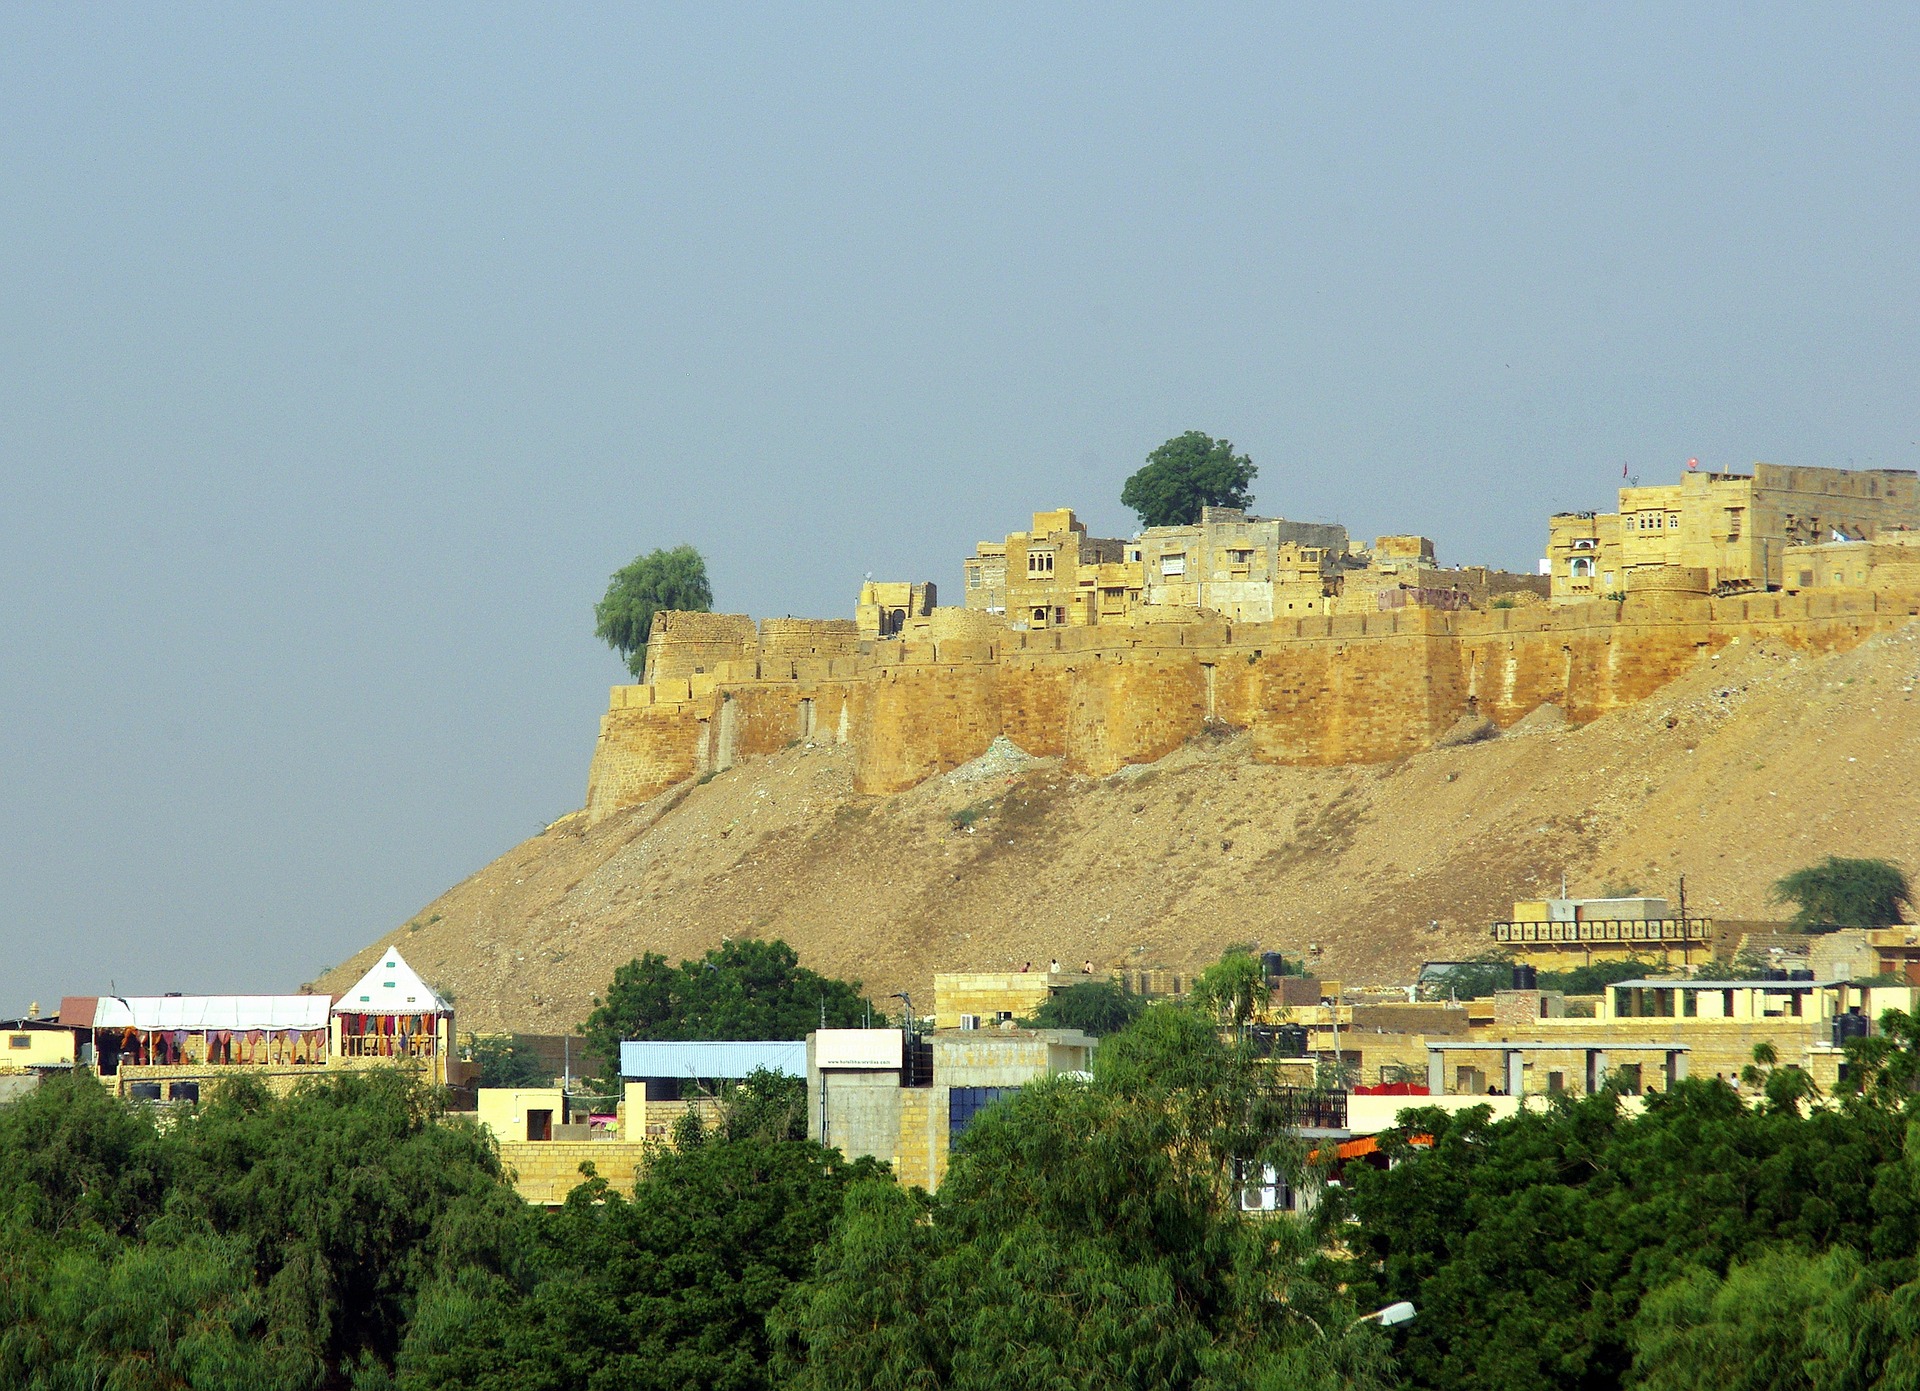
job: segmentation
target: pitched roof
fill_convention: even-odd
[[[384,1014],[451,1013],[451,1007],[405,961],[395,948],[387,948],[373,968],[342,996],[334,1007],[335,1013]]]

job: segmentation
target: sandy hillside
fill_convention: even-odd
[[[1733,647],[1634,709],[1567,731],[1544,709],[1504,736],[1377,766],[1306,770],[1257,765],[1231,730],[1103,780],[1065,775],[1055,763],[1004,750],[891,799],[854,796],[844,749],[795,747],[587,828],[571,818],[501,856],[315,984],[341,991],[390,943],[456,1000],[462,1028],[562,1032],[580,1020],[616,966],[649,949],[679,961],[729,936],[781,936],[814,968],[929,1001],[934,971],[1041,963],[1192,967],[1238,941],[1296,952],[1318,943],[1322,973],[1353,982],[1402,981],[1421,960],[1475,952],[1514,898],[1621,885],[1669,895],[1685,873],[1690,910],[1728,918],[1769,919],[1768,883],[1828,853],[1886,857],[1920,873],[1920,624],[1833,658],[1810,658],[1771,644]]]

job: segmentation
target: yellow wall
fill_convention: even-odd
[[[5,1032],[0,1038],[0,1071],[20,1071],[32,1066],[71,1066],[75,1059],[74,1036],[69,1030],[52,1028],[31,1028]]]
[[[570,1192],[587,1178],[581,1173],[581,1164],[590,1162],[597,1176],[606,1180],[617,1193],[630,1194],[645,1168],[647,1147],[643,1144],[604,1140],[547,1142],[501,1142],[499,1147],[502,1164],[512,1174],[516,1191],[528,1203],[551,1205],[563,1203]]]
[[[565,1121],[564,1093],[558,1088],[517,1089],[499,1088],[480,1088],[478,1092],[478,1120],[482,1127],[490,1131],[500,1144],[527,1143],[527,1111],[544,1110],[550,1112],[553,1126],[558,1126]]]
[[[983,1028],[991,1028],[1001,1011],[1010,1012],[1016,1020],[1030,1018],[1052,992],[1088,978],[1075,973],[1052,976],[1042,962],[1034,972],[968,972],[936,973],[934,980],[935,994],[934,1012],[936,1029],[960,1029],[962,1015],[978,1015]]]

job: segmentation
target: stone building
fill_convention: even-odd
[[[1138,562],[1127,560],[1128,544],[1117,538],[1092,538],[1070,508],[1033,514],[1031,530],[1011,534],[1002,542],[979,542],[974,556],[965,561],[964,607],[1004,616],[1012,628],[1029,631],[1094,625],[1124,619],[1140,597]]]
[[[1756,464],[1751,474],[1688,471],[1677,484],[1621,487],[1617,514],[1557,514],[1549,525],[1548,556],[1553,603],[1569,603],[1627,593],[1635,572],[1672,566],[1702,572],[1709,590],[1776,589],[1784,585],[1788,549],[1842,540],[1873,541],[1886,532],[1920,527],[1920,476],[1911,470],[1855,470]]]
[[[1809,589],[1850,588],[1887,591],[1920,589],[1920,530],[1885,531],[1872,540],[1836,540],[1786,548],[1782,588],[1790,594]]]
[[[1325,613],[1340,571],[1349,563],[1349,540],[1344,526],[1248,516],[1239,508],[1205,507],[1195,525],[1147,528],[1128,546],[1128,559],[1142,566],[1143,601],[1148,605],[1210,610],[1234,622],[1268,622],[1280,617]]]
[[[877,582],[870,579],[863,583],[856,608],[855,624],[861,641],[872,641],[900,635],[911,621],[930,617],[937,602],[937,588],[933,582]]]

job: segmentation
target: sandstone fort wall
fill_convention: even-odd
[[[1920,614],[1920,593],[1849,590],[1711,598],[1646,592],[1621,601],[1457,613],[1418,609],[1231,625],[1219,620],[1021,632],[968,624],[959,637],[916,636],[847,646],[845,625],[773,620],[749,641],[737,623],[677,631],[682,615],[657,633],[646,686],[614,688],[590,772],[587,809],[593,819],[647,800],[683,781],[804,740],[853,745],[858,790],[872,794],[896,793],[976,757],[1001,733],[1035,756],[1059,756],[1072,771],[1098,776],[1163,756],[1212,724],[1248,730],[1256,758],[1277,764],[1326,765],[1391,761],[1431,746],[1464,715],[1477,713],[1503,729],[1550,701],[1578,725],[1646,698],[1703,658],[1733,642],[1774,638],[1815,653],[1843,650]]]

